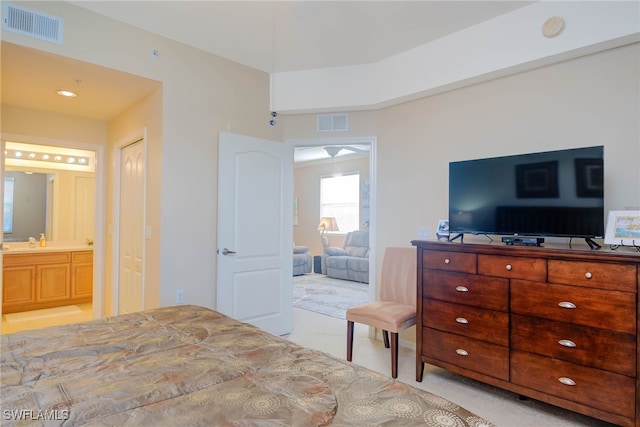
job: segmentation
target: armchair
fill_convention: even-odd
[[[294,245],[293,250],[293,275],[295,276],[304,274],[311,273],[312,270],[313,258],[307,246],[298,246]]]

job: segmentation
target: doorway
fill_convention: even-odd
[[[19,250],[21,245],[28,246],[28,237],[38,237],[41,232],[45,233],[49,245],[66,243],[93,251],[93,256],[83,261],[82,270],[83,277],[89,276],[93,282],[92,294],[89,298],[90,303],[82,302],[80,308],[83,314],[82,320],[103,317],[104,225],[104,147],[98,145],[12,134],[2,134],[2,151],[8,154],[2,158],[2,174],[3,178],[10,170],[15,174],[28,176],[40,173],[47,177],[44,193],[46,199],[40,204],[45,211],[42,225],[20,233],[11,233],[9,239],[16,242],[11,244]],[[3,230],[2,239],[4,243],[6,236]],[[61,159],[56,160],[55,155],[59,155]],[[74,267],[71,272],[80,271]],[[56,324],[54,318],[50,324]],[[41,229],[36,233],[35,228]],[[0,275],[0,287],[2,279]]]
[[[117,229],[117,244],[113,243],[117,250],[117,282],[114,287],[117,291],[117,308],[114,312],[118,314],[126,314],[144,310],[145,286],[144,274],[145,256],[145,231],[146,169],[145,138],[140,138],[119,148],[118,178]]]
[[[349,147],[365,146],[367,150],[351,150],[352,152],[367,151],[369,156],[367,188],[362,190],[367,191],[368,205],[366,209],[366,221],[368,221],[369,237],[369,300],[374,300],[376,296],[376,202],[376,137],[357,137],[353,138],[335,138],[290,140],[286,142],[295,150],[306,150],[312,148],[319,148],[322,152],[326,146]],[[313,247],[317,247],[315,252],[322,253],[320,234],[316,229],[319,217],[310,219],[305,224],[301,215],[319,215],[319,211],[310,213],[305,211],[305,207],[294,203],[297,208],[294,215],[298,215],[300,227],[307,227],[306,235],[308,239],[315,239]],[[296,242],[305,246],[308,242]],[[360,225],[362,226],[365,218],[361,218]],[[295,197],[295,186],[299,184],[294,182],[294,199]],[[294,235],[301,235],[294,230]]]

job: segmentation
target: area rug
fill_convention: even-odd
[[[307,274],[293,277],[293,303],[294,307],[303,309],[342,319],[346,319],[346,311],[349,307],[365,303],[369,301],[368,293],[369,289],[368,284],[337,279],[330,278],[326,276],[317,274]]]
[[[22,312],[6,314],[5,319],[9,324],[13,324],[40,319],[77,314],[83,311],[78,307],[74,305],[69,306],[65,306]]]

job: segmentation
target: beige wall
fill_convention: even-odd
[[[330,162],[316,163],[310,166],[296,166],[294,173],[294,197],[298,199],[298,225],[294,225],[294,240],[297,245],[309,246],[312,255],[322,255],[323,249],[317,228],[320,212],[320,178],[334,173],[349,173],[356,172],[360,173],[361,189],[361,206],[365,203],[362,197],[362,183],[369,180],[369,156],[351,160]],[[331,246],[342,246],[345,234],[341,233],[327,233]],[[360,229],[368,228],[362,224],[366,214],[364,207],[361,207],[360,215]]]
[[[356,123],[357,129],[351,136],[377,135],[377,195],[376,254],[380,261],[386,246],[409,246],[411,240],[417,238],[419,226],[429,226],[433,234],[439,219],[448,217],[448,161],[586,146],[605,145],[605,211],[640,206],[640,43],[631,45],[410,102],[378,111],[351,114],[349,124]],[[287,116],[285,138],[316,138],[314,115]],[[413,340],[411,332],[403,338]],[[576,240],[574,246],[584,243]]]
[[[147,219],[154,227],[153,238],[147,242],[148,281],[159,287],[149,295],[149,306],[174,304],[176,289],[185,289],[185,301],[215,308],[217,217],[217,153],[219,132],[229,130],[253,136],[277,140],[326,137],[315,132],[315,115],[278,116],[278,126],[269,127],[269,80],[268,75],[62,2],[30,2],[28,6],[65,19],[65,44],[60,46],[3,32],[4,40],[142,76],[162,82],[162,90],[111,123],[79,121],[78,126],[64,128],[49,117],[24,122],[16,116],[13,132],[115,145],[130,132],[146,127],[154,132],[148,151],[151,183],[148,204],[150,208]],[[452,160],[589,145],[605,144],[606,210],[639,205],[640,159],[639,44],[631,45],[375,111],[350,113],[350,131],[339,136],[372,136],[377,138],[377,255],[380,260],[385,246],[410,244],[420,226],[432,227],[447,214],[447,163]],[[162,118],[157,119],[157,96],[162,98]],[[17,111],[3,107],[3,133],[7,116]],[[148,53],[154,48],[161,52],[157,59]]]
[[[162,92],[153,94],[162,98],[161,118],[154,115],[159,111],[155,105],[139,105],[109,124],[105,123],[101,141],[112,145],[145,127],[155,132],[148,147],[150,181],[147,219],[153,227],[153,237],[146,243],[148,268],[147,272],[147,293],[146,308],[174,304],[176,289],[185,289],[185,302],[215,307],[216,284],[217,198],[217,157],[219,132],[232,130],[246,135],[282,141],[282,126],[269,127],[269,75],[261,72],[93,13],[65,2],[49,1],[45,2],[29,2],[27,6],[64,19],[64,45],[57,45],[3,32],[2,37],[7,41],[115,69],[162,82]],[[107,212],[112,210],[110,193],[107,200]],[[107,258],[105,271],[108,277],[111,261]],[[161,53],[157,58],[149,53],[154,49]],[[111,253],[108,246],[105,257]],[[113,224],[107,221],[107,229]]]
[[[2,105],[2,134],[24,135],[31,137],[63,141],[68,141],[106,146],[107,138],[107,123],[103,121],[34,110],[11,106]],[[23,142],[34,142],[31,140]]]
[[[145,222],[146,226],[151,228],[152,236],[151,240],[145,240],[145,256],[147,260],[145,264],[145,294],[144,307],[153,308],[160,306],[160,263],[154,261],[160,259],[161,227],[162,160],[162,110],[163,90],[160,86],[156,91],[136,103],[109,122],[108,129],[109,137],[107,155],[108,174],[109,178],[106,187],[106,199],[110,201],[106,217],[107,224],[115,224],[115,214],[112,201],[116,198],[117,191],[115,178],[118,174],[116,158],[120,153],[121,148],[144,137],[146,145],[146,201]],[[109,255],[106,267],[107,275],[105,290],[105,311],[110,314],[114,296],[113,287],[113,278],[115,274],[113,267],[114,260]],[[114,237],[110,232],[106,237],[106,249],[107,255],[113,253]]]

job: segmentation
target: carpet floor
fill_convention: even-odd
[[[369,289],[369,284],[331,278],[324,275],[316,274],[308,274],[293,277],[293,305],[295,307],[315,312],[342,319],[346,319],[346,311],[349,307],[365,303],[369,301],[368,293]]]

